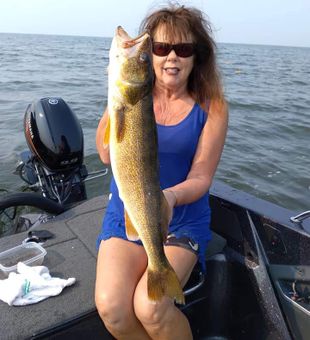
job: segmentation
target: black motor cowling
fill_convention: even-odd
[[[67,171],[81,166],[83,162],[83,134],[81,126],[76,116],[65,101],[61,98],[47,97],[34,102],[27,107],[24,119],[24,129],[27,143],[32,153],[37,156],[39,161],[50,171]]]

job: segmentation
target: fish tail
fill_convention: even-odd
[[[147,284],[148,290],[148,296],[150,300],[155,301],[159,301],[162,297],[166,295],[175,300],[179,304],[185,304],[185,300],[184,296],[183,291],[178,278],[175,272],[172,267],[169,265],[160,270],[153,270],[149,267],[147,272],[148,274]]]

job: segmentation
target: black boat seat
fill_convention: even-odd
[[[185,286],[184,291],[184,295],[187,296],[195,292],[196,291],[204,284],[205,280],[205,275],[201,270],[201,269],[198,263],[194,269],[190,279],[187,285]],[[207,261],[216,255],[222,252],[227,243],[225,239],[223,237],[216,233],[212,231],[212,238],[208,245],[206,252],[205,259]]]
[[[227,243],[225,238],[224,238],[218,234],[213,231],[212,232],[212,238],[208,245],[206,252],[206,260],[223,251],[223,250]]]

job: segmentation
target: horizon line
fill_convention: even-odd
[[[34,33],[14,32],[0,32],[0,34],[11,34],[30,35],[34,35],[53,36],[74,37],[96,38],[111,39],[114,37],[95,35],[89,35],[69,34],[45,33]],[[286,45],[271,43],[265,43],[245,42],[233,42],[219,41],[215,41],[217,45],[218,44],[232,44],[247,45],[266,46],[283,47],[304,48],[310,48],[310,44],[309,46],[303,45]]]

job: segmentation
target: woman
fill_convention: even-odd
[[[222,152],[227,128],[228,114],[216,66],[214,51],[215,46],[210,34],[210,26],[199,10],[182,6],[171,6],[155,12],[146,18],[141,25],[141,31],[148,31],[153,41],[153,65],[155,76],[153,92],[154,111],[158,129],[160,174],[160,183],[171,210],[172,219],[169,228],[169,234],[165,247],[165,252],[183,287],[189,278],[192,270],[198,260],[204,269],[204,256],[207,244],[210,239],[210,210],[208,202],[208,191]],[[111,188],[112,196],[104,220],[102,232],[99,236],[99,247],[95,298],[98,311],[107,328],[116,339],[192,339],[191,330],[187,319],[170,298],[166,297],[155,303],[148,299],[146,280],[147,257],[142,245],[127,240],[125,232],[122,207],[115,182],[112,179]],[[96,139],[97,147],[101,160],[105,163],[110,163],[109,150],[103,146],[103,138],[108,116],[107,109],[99,123]]]

